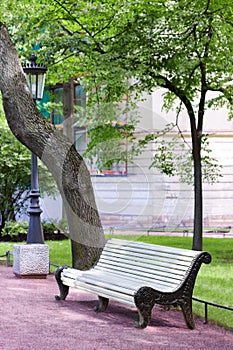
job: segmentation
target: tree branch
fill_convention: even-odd
[[[198,114],[198,124],[197,129],[199,133],[200,134],[201,134],[203,126],[203,122],[205,103],[206,95],[207,91],[206,70],[206,59],[208,58],[209,54],[209,48],[210,44],[213,34],[212,21],[212,17],[210,17],[209,22],[209,24],[206,32],[208,40],[206,41],[203,58],[200,63],[201,77],[201,94],[199,103]]]

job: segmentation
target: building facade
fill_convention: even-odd
[[[177,227],[193,227],[193,207],[194,197],[193,186],[180,182],[178,177],[169,177],[160,173],[156,168],[150,167],[154,156],[153,145],[149,145],[140,155],[134,158],[132,162],[124,163],[109,170],[99,172],[94,167],[90,167],[90,171],[98,208],[104,228],[123,230],[147,230],[153,228],[165,228],[173,229]],[[228,120],[227,110],[222,108],[218,110],[210,110],[206,111],[204,122],[204,133],[208,134],[212,157],[216,158],[221,166],[221,177],[213,184],[203,183],[203,200],[204,210],[203,215],[205,227],[224,227],[231,226],[233,221],[233,190],[232,186],[233,180],[233,121]],[[163,108],[163,89],[154,91],[150,96],[145,96],[145,100],[138,105],[138,109],[141,118],[136,131],[137,137],[161,130],[169,123],[175,122],[176,116],[174,111],[165,112]],[[62,215],[62,205],[60,197],[55,202],[48,198],[43,198],[43,217],[61,219]],[[72,131],[72,136],[77,149],[81,153],[85,150],[87,139],[85,128],[77,127],[74,121]],[[75,81],[73,85],[73,105],[85,106],[85,93],[82,89],[79,81]],[[189,117],[182,111],[179,117],[179,126],[189,143],[190,141]],[[54,123],[64,127],[64,116],[55,111],[52,117]],[[61,100],[62,87],[54,87],[55,99]],[[164,137],[168,139],[176,135],[172,132]],[[177,144],[181,142],[177,135]]]

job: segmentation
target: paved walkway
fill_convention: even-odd
[[[59,291],[53,275],[49,275],[46,279],[20,279],[15,277],[11,268],[0,265],[0,283],[1,287],[0,318],[0,350],[111,350],[200,350],[233,350],[233,333],[216,326],[204,325],[200,319],[196,318],[196,330],[187,329],[181,312],[175,311],[164,311],[158,307],[154,308],[152,321],[146,329],[141,330],[133,328],[133,322],[137,317],[136,310],[111,301],[105,313],[96,314],[92,309],[96,302],[96,297],[87,293],[71,289],[66,301],[55,301],[54,296]]]

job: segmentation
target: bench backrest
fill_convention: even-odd
[[[100,258],[94,269],[98,269],[102,270],[125,277],[136,280],[145,281],[145,285],[153,286],[154,285],[158,286],[158,284],[166,291],[174,290],[180,286],[187,276],[194,263],[202,254],[207,254],[202,252],[162,246],[131,241],[121,240],[113,238],[107,241]]]

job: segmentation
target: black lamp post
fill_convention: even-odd
[[[39,203],[40,196],[38,182],[38,176],[37,157],[33,152],[31,155],[31,181],[30,202],[30,206],[27,212],[30,214],[28,234],[27,235],[27,244],[38,243],[44,243],[44,239],[40,217],[40,215],[42,212]],[[24,72],[26,75],[27,82],[33,99],[36,104],[36,100],[41,100],[43,96],[44,87],[45,79],[47,68],[41,66],[36,64],[37,57],[33,53],[29,59],[30,63],[23,67]]]

